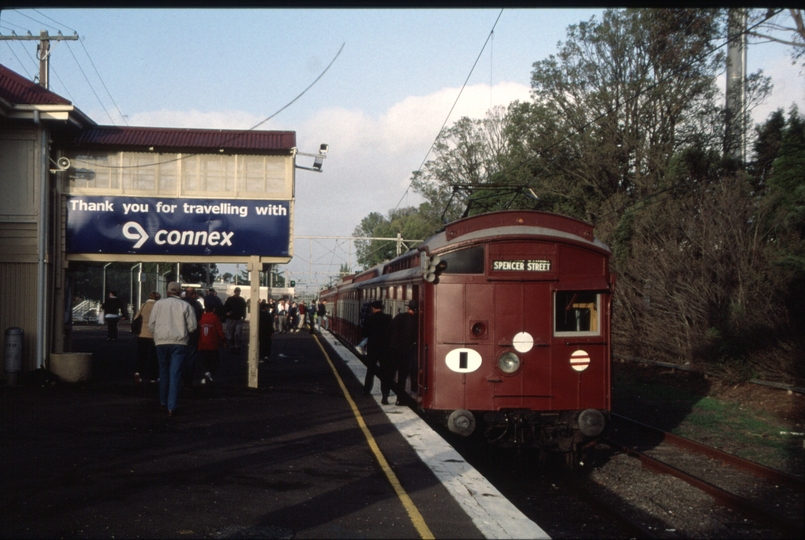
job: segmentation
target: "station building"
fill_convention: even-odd
[[[245,263],[251,272],[265,269],[267,264],[287,263],[292,258],[296,133],[289,131],[183,129],[99,125],[64,98],[0,65],[0,333],[16,327],[23,330],[23,372],[47,366],[49,355],[69,349],[68,328],[71,303],[68,271],[71,261]]]

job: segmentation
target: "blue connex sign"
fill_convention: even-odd
[[[179,199],[123,197],[68,196],[67,201],[67,253],[244,256],[289,257],[290,235],[290,201]]]

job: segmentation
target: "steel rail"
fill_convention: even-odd
[[[801,537],[805,534],[805,526],[800,523],[794,523],[783,517],[758,507],[755,503],[725,490],[700,478],[619,442],[608,439],[609,443],[618,448],[628,456],[637,458],[644,467],[657,472],[674,476],[712,496],[719,503],[739,511],[757,521],[777,530],[781,529]],[[682,439],[694,444],[682,448],[694,450],[698,452],[700,448],[710,448],[686,439]],[[622,420],[668,435],[667,433],[620,416]],[[716,453],[730,455],[711,448]],[[752,467],[747,471],[754,473],[756,469]],[[710,457],[710,452],[702,452]],[[721,459],[720,455],[715,459]],[[767,469],[778,473],[772,469]]]
[[[661,435],[664,442],[702,454],[735,467],[752,473],[757,476],[785,484],[793,488],[801,490],[805,489],[805,481],[795,476],[762,465],[689,439],[672,434],[662,430],[631,419],[615,413],[611,413],[612,417],[638,426],[642,429],[649,430],[656,434]]]

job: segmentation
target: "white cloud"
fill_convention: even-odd
[[[403,200],[413,170],[420,166],[454,103],[455,107],[447,123],[448,127],[462,116],[482,118],[491,106],[506,105],[516,99],[529,100],[529,87],[511,82],[496,85],[490,90],[489,85],[476,85],[465,87],[457,103],[459,88],[446,88],[426,96],[411,96],[391,106],[384,114],[373,117],[356,108],[335,108],[316,111],[307,121],[295,126],[284,125],[279,118],[262,125],[259,129],[292,130],[297,132],[297,145],[302,152],[314,153],[321,143],[329,143],[330,149],[321,174],[300,170],[297,174],[295,229],[297,235],[322,236],[349,236],[364,217],[373,211],[385,213],[402,201],[403,206],[417,205],[422,200],[410,191]],[[172,111],[163,109],[134,115],[128,119],[128,125],[217,129],[247,129],[262,121],[261,117],[242,111]],[[296,256],[291,265],[296,273],[335,274],[342,262],[349,260],[349,250],[343,242],[329,241],[313,242],[301,240],[295,246]],[[299,156],[296,162],[304,166],[305,157]],[[351,262],[355,263],[353,250]]]
[[[249,129],[264,119],[243,111],[209,111],[205,112],[196,110],[182,111],[174,111],[162,109],[158,111],[150,111],[132,115],[126,119],[127,124],[131,126],[212,129]]]
[[[789,56],[778,56],[769,60],[763,70],[765,76],[771,76],[773,87],[771,96],[754,110],[752,115],[755,122],[764,122],[773,111],[780,109],[787,113],[793,104],[797,105],[801,114],[805,112],[805,77],[798,76],[800,67],[792,64]]]

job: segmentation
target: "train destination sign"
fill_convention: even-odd
[[[498,260],[493,261],[492,268],[493,271],[510,271],[543,272],[547,272],[551,271],[551,260]]]
[[[67,222],[66,241],[68,253],[148,254],[288,257],[290,249],[290,202],[286,200],[225,200],[122,197],[70,196],[67,199]]]

